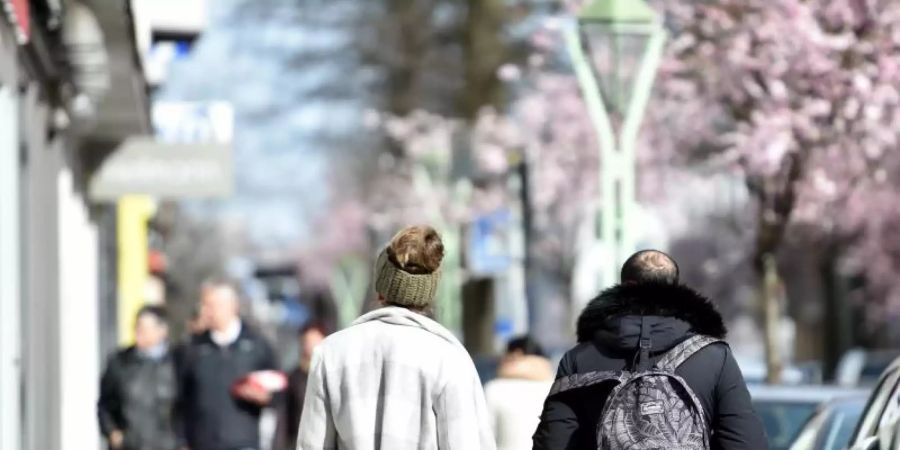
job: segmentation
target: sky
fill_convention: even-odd
[[[195,44],[189,57],[172,65],[167,82],[155,96],[160,100],[208,101],[224,100],[232,103],[235,113],[234,157],[236,171],[235,196],[227,200],[192,202],[185,205],[192,211],[240,222],[255,245],[264,248],[282,247],[296,243],[309,235],[311,223],[329,199],[326,180],[330,175],[332,166],[347,154],[348,138],[359,132],[362,116],[368,102],[364,87],[366,73],[357,70],[353,49],[353,36],[349,29],[356,17],[354,2],[344,0],[297,2],[274,0],[222,0],[211,2],[211,26]]]

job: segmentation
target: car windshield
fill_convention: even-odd
[[[856,425],[860,418],[865,404],[865,400],[861,399],[854,401],[849,401],[841,404],[832,410],[826,422],[822,427],[816,440],[816,444],[814,448],[818,450],[840,450],[846,448],[849,443]]]
[[[762,420],[767,434],[771,450],[787,450],[804,425],[815,412],[818,404],[813,402],[802,402],[780,401],[760,400],[754,402],[754,408]]]

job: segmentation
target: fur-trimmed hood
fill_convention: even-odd
[[[723,319],[712,302],[707,298],[689,287],[679,284],[642,283],[638,284],[619,284],[604,291],[587,305],[579,317],[577,325],[577,342],[586,342],[594,339],[598,332],[610,328],[610,323],[627,316],[651,316],[659,318],[674,318],[692,333],[702,334],[717,338],[724,338],[727,332]]]

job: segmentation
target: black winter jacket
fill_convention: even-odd
[[[181,398],[179,407],[185,428],[179,430],[182,444],[187,444],[191,450],[231,450],[260,447],[259,425],[260,407],[234,397],[231,392],[234,383],[252,371],[276,369],[276,363],[273,351],[267,341],[244,323],[237,341],[226,347],[220,347],[213,341],[209,332],[194,337],[190,345],[181,352],[180,359]]]
[[[299,424],[302,414],[305,398],[306,389],[309,375],[307,371],[301,367],[297,367],[288,375],[288,388],[280,409],[276,437],[276,444],[272,447],[276,450],[294,450],[297,448],[296,441],[298,436]]]
[[[113,430],[120,430],[124,435],[123,450],[174,450],[176,446],[175,425],[175,408],[177,391],[175,367],[171,353],[159,359],[153,359],[142,356],[133,346],[116,353],[110,357],[101,381],[100,394],[97,407],[100,427],[103,434],[108,437]]]
[[[564,355],[559,366],[557,378],[585,372],[629,369],[637,351],[642,318],[649,323],[652,343],[650,355],[653,363],[668,350],[693,335],[702,334],[724,339],[726,331],[722,318],[709,300],[686,286],[657,284],[622,284],[606,290],[586,307],[579,318],[577,328],[578,344]],[[732,450],[760,450],[768,448],[765,433],[761,422],[754,412],[745,382],[728,345],[714,344],[700,350],[676,370],[698,396],[707,416],[712,419],[711,444],[713,449]],[[546,400],[539,425],[534,435],[534,450],[596,450],[596,429],[603,406],[610,390],[609,385],[598,385],[551,396]]]

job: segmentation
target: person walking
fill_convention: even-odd
[[[278,450],[293,450],[297,448],[296,441],[299,425],[305,399],[306,389],[313,352],[321,343],[329,333],[327,328],[322,322],[310,322],[301,328],[299,335],[301,348],[299,365],[288,374],[288,382],[287,395],[279,416],[278,430],[276,434],[276,443],[273,447]]]
[[[646,250],[631,256],[622,267],[621,283],[603,292],[586,306],[577,322],[577,345],[563,356],[550,394],[546,400],[539,425],[533,437],[533,450],[681,448],[688,449],[758,450],[768,448],[762,423],[753,410],[747,387],[730,349],[722,340],[727,331],[722,318],[710,300],[678,282],[679,271],[676,262],[662,251]],[[677,433],[663,435],[673,428]]]
[[[498,368],[498,377],[485,385],[485,394],[498,450],[519,450],[531,448],[531,438],[538,424],[543,403],[553,381],[553,372],[550,364],[539,344],[528,335],[511,339],[507,346],[507,351]]]
[[[276,369],[276,361],[271,347],[263,337],[240,319],[239,312],[239,300],[236,287],[225,281],[212,281],[205,284],[201,294],[201,314],[208,329],[193,339],[185,351],[179,372],[181,386],[179,407],[183,420],[183,426],[179,431],[181,444],[192,450],[255,450],[260,448],[259,422],[262,409],[272,402],[273,394],[263,386],[241,382],[254,372]]]
[[[298,437],[298,450],[372,450],[377,449],[491,450],[495,448],[483,392],[473,363],[465,349],[452,333],[425,315],[435,302],[444,250],[443,243],[435,230],[427,226],[413,226],[401,230],[378,256],[374,270],[374,286],[382,307],[359,317],[351,326],[326,338],[313,357]]]
[[[117,352],[110,357],[101,380],[100,395],[97,406],[100,429],[106,439],[111,450],[176,450],[175,421],[175,407],[177,391],[175,365],[167,343],[168,329],[165,310],[157,306],[144,306],[137,314],[135,324],[135,344]]]

